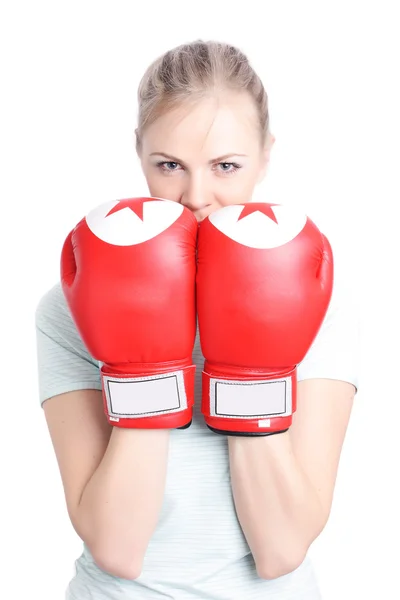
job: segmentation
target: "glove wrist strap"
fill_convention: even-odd
[[[269,433],[280,431],[286,429],[291,425],[293,413],[296,409],[296,401],[297,371],[296,367],[288,370],[277,372],[252,372],[236,370],[235,377],[232,373],[232,369],[227,369],[228,375],[222,375],[223,367],[214,368],[206,363],[202,376],[202,412],[205,417],[206,423],[213,428],[232,432]]]
[[[101,368],[104,407],[109,423],[115,426],[129,428],[175,428],[184,426],[191,420],[194,401],[194,387],[195,365],[190,365],[183,368],[169,372],[165,372],[149,375],[110,373],[108,367]]]

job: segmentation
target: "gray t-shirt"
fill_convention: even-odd
[[[170,436],[170,451],[164,500],[157,528],[147,549],[142,574],[134,581],[119,579],[103,571],[95,564],[88,548],[83,543],[83,551],[76,561],[76,574],[69,584],[65,597],[69,600],[132,600],[136,599],[211,600],[320,600],[320,593],[309,557],[294,572],[274,580],[265,580],[258,577],[252,555],[236,515],[231,488],[227,437],[212,433],[204,424],[200,409],[203,358],[197,334],[193,357],[197,366],[194,417],[191,427],[186,430],[172,430]],[[39,377],[39,396],[41,404],[50,397],[70,391],[85,389],[101,389],[99,363],[90,356],[77,331],[64,298],[61,288],[58,283],[43,296],[37,308],[36,319]],[[358,334],[355,314],[347,301],[338,301],[335,293],[321,329],[305,359],[298,368],[298,379],[317,378],[341,379],[357,385],[356,351]]]

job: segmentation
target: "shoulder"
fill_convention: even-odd
[[[39,386],[41,404],[46,399],[55,395],[79,389],[101,389],[99,370],[99,363],[89,353],[75,325],[65,299],[60,282],[46,292],[40,299],[36,307],[35,316]]]
[[[319,334],[320,337],[330,330],[341,331],[341,335],[352,336],[357,335],[359,327],[359,310],[357,293],[354,285],[350,278],[340,273],[335,273],[332,295],[325,318],[322,324]]]
[[[35,316],[36,327],[44,330],[48,330],[52,327],[56,329],[67,327],[73,322],[67,306],[64,295],[62,291],[61,284],[57,282],[57,284],[44,293],[44,294],[40,299],[36,307]]]
[[[335,268],[333,291],[327,312],[319,330],[306,356],[298,368],[298,379],[323,378],[341,380],[351,383],[358,388],[358,363],[360,328],[359,309],[359,302],[353,279],[350,272],[346,271],[339,262],[339,268]]]
[[[37,305],[35,313],[35,321],[37,332],[47,336],[64,347],[74,348],[78,352],[84,354],[88,359],[90,357],[78,332],[67,304],[62,289],[61,284],[57,283],[42,296]],[[97,364],[95,360],[91,358],[92,362]]]

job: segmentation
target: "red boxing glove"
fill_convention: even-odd
[[[302,361],[316,336],[325,316],[331,298],[333,281],[333,258],[329,242],[310,219],[289,207],[261,202],[227,206],[213,213],[200,224],[198,238],[197,305],[201,346],[205,360],[203,375],[202,411],[209,428],[218,433],[237,435],[265,435],[286,431],[292,423],[292,415],[296,408],[297,365]]]
[[[103,363],[101,367],[104,407],[109,423],[118,427],[154,429],[187,427],[191,423],[194,400],[194,382],[195,366],[191,360],[196,331],[195,290],[197,220],[188,209],[176,202],[155,198],[132,198],[103,204],[92,211],[78,223],[65,240],[61,258],[61,281],[66,300],[83,341],[93,357]]]

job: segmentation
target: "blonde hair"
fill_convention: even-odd
[[[138,126],[135,131],[136,139],[136,150],[140,152],[142,135],[146,127],[153,123],[158,117],[183,103],[195,102],[210,94],[229,90],[242,92],[246,90],[254,102],[258,117],[258,122],[262,143],[265,143],[269,133],[268,97],[261,80],[254,70],[245,54],[238,48],[223,42],[197,40],[193,42],[180,45],[168,51],[156,59],[147,69],[143,76],[138,89]]]

